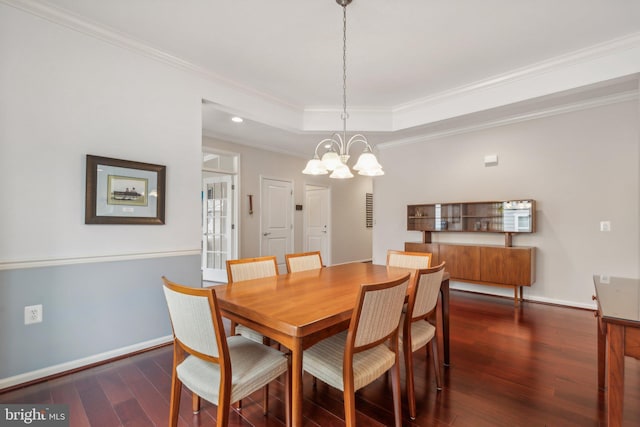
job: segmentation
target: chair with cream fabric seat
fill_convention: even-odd
[[[286,382],[285,391],[289,389],[288,361],[284,354],[274,349],[239,336],[226,337],[214,289],[186,287],[172,282],[163,277],[164,284],[163,288],[168,307],[174,338],[174,353],[170,405],[170,426],[176,426],[178,422],[182,385],[186,386],[193,394],[193,412],[199,411],[201,397],[217,406],[217,426],[228,426],[230,405],[263,387],[286,372]],[[289,416],[289,395],[285,400],[287,421]],[[262,410],[266,414],[267,404]]]
[[[227,260],[226,264],[228,276],[228,282],[231,283],[237,281],[249,280],[259,278],[278,276],[278,270],[276,256],[264,256],[262,257],[247,258],[231,260]]]
[[[355,426],[355,392],[391,370],[395,426],[399,427],[402,423],[398,336],[401,313],[410,277],[409,272],[398,279],[379,283],[361,285],[348,330],[324,339],[303,352],[303,369],[329,385],[343,391],[346,427]]]
[[[320,251],[313,251],[315,252],[310,252],[290,254],[286,254],[285,257],[288,272],[290,273],[310,270],[323,268],[323,265]]]
[[[435,312],[445,265],[445,261],[433,268],[419,269],[414,279],[414,285],[410,291],[407,306],[401,322],[402,330],[400,337],[400,346],[404,356],[406,375],[407,398],[409,405],[409,413],[412,420],[416,418],[415,390],[413,368],[413,353],[422,347],[427,346],[427,352],[434,364],[436,381],[438,391],[442,389],[440,370],[437,348],[436,326],[428,320]],[[427,345],[431,341],[431,346]]]
[[[388,250],[387,255],[387,266],[401,267],[404,268],[420,269],[429,268],[431,263],[432,254],[424,252],[413,252],[394,250]],[[402,311],[406,313],[406,303]]]
[[[274,277],[278,275],[277,261],[275,256],[263,256],[265,257],[248,258],[232,260],[227,260],[226,265],[228,280],[229,284],[239,281],[270,277]],[[265,338],[259,333],[243,325],[238,325],[234,322],[231,322],[230,333],[232,335],[238,334],[255,341],[266,343]]]
[[[413,252],[393,250],[388,250],[387,257],[387,264],[385,265],[391,266],[408,268],[419,269],[429,268],[431,263],[432,254],[424,252]]]

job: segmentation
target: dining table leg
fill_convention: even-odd
[[[598,388],[603,391],[605,390],[606,356],[606,330],[607,326],[602,323],[599,316],[598,321],[596,326],[597,330],[597,362]]]
[[[623,415],[624,387],[624,367],[625,345],[624,339],[625,331],[625,327],[617,324],[609,324],[607,334],[607,358],[608,362],[607,371],[607,387],[606,391],[607,415],[607,425],[610,427],[618,427],[622,426]]]
[[[440,289],[441,299],[441,309],[443,328],[443,340],[444,352],[443,362],[444,366],[450,366],[450,344],[449,335],[450,331],[449,316],[449,280],[448,278],[442,281]]]
[[[292,389],[291,394],[291,423],[293,427],[297,427],[302,426],[302,415],[303,393],[303,375],[302,360],[303,352],[301,340],[294,340],[291,349],[291,385]]]

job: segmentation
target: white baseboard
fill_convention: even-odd
[[[6,378],[0,379],[0,391],[4,389],[61,373],[97,363],[157,346],[171,342],[174,338],[170,335],[113,350],[84,358],[71,361]]]
[[[451,290],[459,290],[467,292],[504,297],[509,298],[513,298],[513,291],[505,292],[496,292],[497,289],[484,285],[475,285],[468,283],[461,283],[452,281],[450,287]],[[595,310],[597,308],[596,304],[587,304],[574,301],[562,300],[538,296],[532,295],[525,295],[525,300],[527,301],[544,303],[575,308],[587,309],[591,309]]]
[[[545,303],[564,306],[568,307],[586,309],[590,309],[595,310],[597,308],[596,304],[588,304],[580,303],[573,301],[560,300],[549,298],[537,296],[529,296],[525,299],[527,300],[535,302]]]

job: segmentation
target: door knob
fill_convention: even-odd
[[[270,232],[267,232],[263,233],[263,236],[267,236],[271,234]]]

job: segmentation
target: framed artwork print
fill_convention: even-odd
[[[165,188],[166,166],[97,156],[86,155],[86,164],[85,224],[165,224]]]

